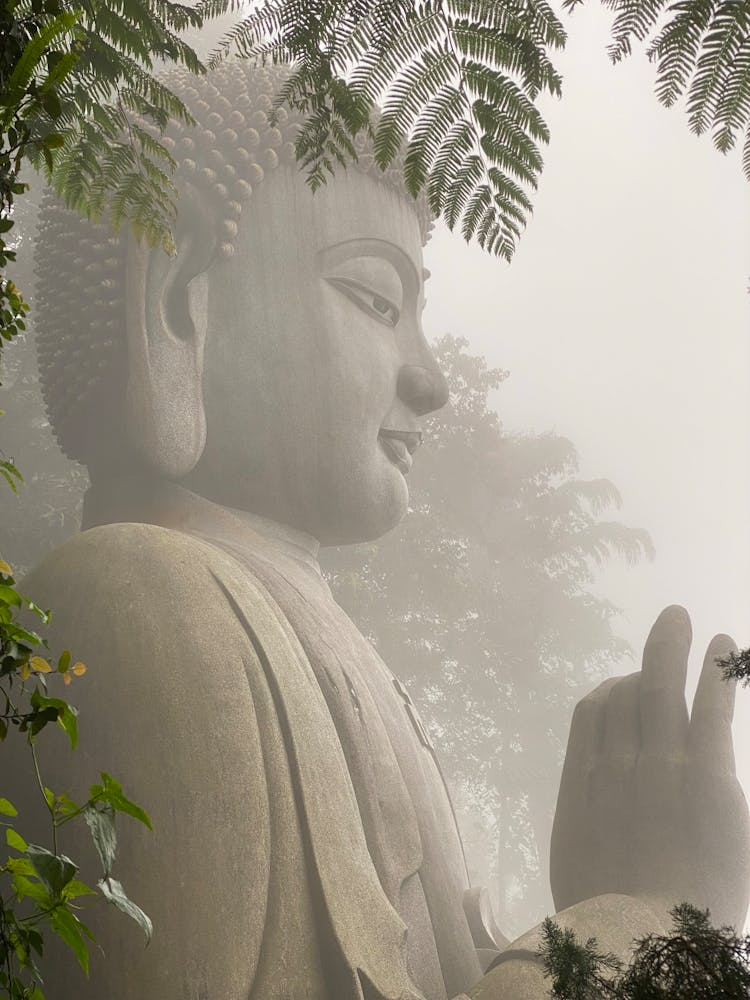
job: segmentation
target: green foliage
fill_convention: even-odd
[[[45,929],[59,936],[71,950],[84,972],[88,971],[89,944],[93,936],[79,916],[81,898],[96,892],[78,878],[78,865],[60,851],[58,840],[62,826],[83,816],[88,825],[102,863],[103,875],[96,885],[102,897],[136,920],[149,941],[152,931],[150,919],[128,897],[111,875],[116,849],[115,814],[126,814],[150,827],[149,816],[126,797],[119,783],[103,771],[100,784],[92,785],[86,802],[79,805],[65,793],[57,794],[44,785],[36,750],[37,738],[50,724],[57,724],[75,750],[78,738],[77,711],[65,699],[49,695],[48,684],[53,676],[67,684],[86,673],[86,667],[64,650],[54,665],[38,652],[48,645],[37,632],[20,624],[16,615],[23,609],[47,625],[50,615],[18,592],[10,566],[0,559],[0,743],[13,733],[26,739],[41,797],[51,824],[52,849],[28,842],[17,828],[18,809],[7,798],[0,798],[0,826],[4,827],[6,844],[12,853],[0,867],[0,995],[17,1000],[44,1000],[41,966]]]
[[[615,14],[610,55],[614,63],[631,53],[633,43],[648,40],[647,52],[649,59],[657,65],[656,94],[661,103],[670,108],[684,96],[690,130],[697,135],[710,132],[717,149],[723,153],[733,149],[739,137],[744,135],[743,166],[746,175],[750,180],[750,0],[683,0],[671,4],[666,0],[602,0]],[[565,0],[565,7],[574,7],[584,0]]]
[[[727,657],[718,659],[717,662],[722,670],[725,680],[732,680],[739,681],[745,686],[750,686],[750,647],[746,649],[730,653]]]
[[[516,3],[497,3],[492,0],[386,0],[349,2],[265,0],[226,36],[216,56],[228,51],[294,64],[275,105],[289,104],[307,117],[296,141],[297,158],[307,169],[314,189],[338,166],[358,157],[358,137],[366,134],[373,140],[375,161],[383,170],[391,166],[402,152],[405,183],[412,195],[424,191],[433,212],[453,228],[460,223],[463,236],[510,260],[532,208],[528,191],[535,189],[542,164],[540,145],[549,141],[548,129],[534,102],[542,92],[560,95],[561,82],[547,51],[564,47],[564,28],[546,0],[520,0]],[[243,7],[241,0],[205,0],[200,11],[209,14]]]
[[[184,27],[201,23],[196,13],[184,5],[172,3],[82,2],[78,9],[67,10],[56,0],[18,0],[5,6],[6,29],[13,40],[0,77],[0,120],[4,142],[0,155],[4,179],[3,204],[9,210],[13,193],[7,185],[25,159],[45,170],[49,181],[68,205],[97,220],[107,211],[115,229],[126,219],[132,219],[136,232],[172,251],[170,225],[175,215],[174,194],[169,174],[173,159],[156,138],[170,117],[190,120],[182,102],[152,74],[158,61],[184,65],[197,72],[203,68],[193,50],[176,33]]]
[[[593,594],[590,585],[597,567],[618,554],[632,561],[652,551],[648,536],[601,517],[620,497],[608,481],[585,482],[577,477],[577,456],[571,442],[552,434],[512,435],[504,433],[490,400],[507,375],[466,352],[464,341],[445,336],[435,346],[438,361],[450,382],[451,402],[426,422],[426,440],[409,475],[410,511],[403,524],[376,543],[322,552],[322,559],[335,596],[395,673],[409,684],[458,796],[470,864],[476,856],[478,873],[486,880],[488,860],[500,895],[504,923],[520,929],[539,919],[547,906],[547,848],[572,705],[628,653],[627,645],[614,635],[611,622],[618,609]]]
[[[740,936],[730,927],[715,928],[711,925],[708,911],[700,911],[686,903],[672,909],[673,929],[671,935],[650,935],[635,943],[631,964],[626,967],[613,956],[599,952],[595,938],[580,944],[571,931],[561,929],[550,919],[544,921],[542,955],[546,972],[552,981],[550,996],[555,1000],[746,1000],[750,993],[750,935]]]

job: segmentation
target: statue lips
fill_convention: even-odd
[[[397,467],[405,477],[410,470],[412,463],[412,456],[422,442],[424,436],[418,431],[405,431],[388,428],[381,428],[378,437],[381,445],[389,458]]]

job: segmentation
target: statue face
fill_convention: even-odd
[[[203,382],[207,427],[207,445],[188,485],[219,503],[269,517],[312,534],[325,545],[375,538],[394,526],[407,510],[408,492],[406,479],[419,428],[419,416],[445,403],[448,391],[422,333],[423,282],[420,231],[415,213],[399,194],[357,172],[340,173],[313,196],[298,171],[279,168],[259,187],[256,200],[243,214],[234,257],[217,262],[209,273],[208,316]]]

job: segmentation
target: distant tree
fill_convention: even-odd
[[[739,936],[732,927],[715,928],[711,925],[709,911],[699,911],[686,903],[672,909],[673,932],[666,935],[650,935],[634,943],[633,958],[627,967],[611,955],[600,953],[595,938],[580,944],[571,931],[560,929],[551,918],[544,921],[542,954],[546,972],[551,981],[550,997],[554,1000],[746,1000],[750,995],[750,935]]]
[[[618,610],[590,590],[596,569],[616,554],[633,561],[653,550],[647,534],[599,517],[609,507],[619,505],[619,496],[611,482],[577,480],[578,457],[572,443],[555,435],[505,435],[489,398],[507,376],[466,351],[466,342],[449,336],[438,341],[435,352],[451,386],[451,403],[427,422],[426,441],[410,474],[411,510],[404,523],[379,542],[327,551],[322,556],[335,596],[399,676],[410,685],[461,802],[472,804],[466,827],[494,842],[494,873],[507,919],[514,917],[514,889],[524,889],[519,924],[546,911],[547,846],[570,716],[575,701],[629,651],[626,643],[613,634],[612,621]]]

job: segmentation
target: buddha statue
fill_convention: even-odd
[[[82,734],[75,756],[58,749],[44,764],[48,784],[80,795],[101,769],[114,774],[153,817],[154,833],[130,824],[120,828],[117,869],[129,893],[154,919],[155,939],[146,950],[139,932],[106,906],[85,915],[105,953],[92,952],[90,980],[61,960],[47,986],[49,1000],[420,1000],[541,1000],[547,993],[533,934],[508,947],[467,878],[459,834],[435,749],[405,689],[333,600],[317,563],[318,546],[376,538],[394,526],[407,510],[407,477],[421,439],[419,419],[445,403],[448,391],[421,329],[428,213],[401,190],[397,169],[383,176],[366,154],[313,195],[294,162],[292,117],[268,125],[274,73],[234,61],[199,79],[179,73],[172,80],[199,123],[192,130],[170,125],[165,141],[178,162],[179,209],[175,257],[77,219],[54,202],[44,209],[38,257],[40,368],[51,420],[63,450],[89,467],[83,532],[51,554],[24,585],[37,601],[54,608],[52,641],[91,665],[75,692]],[[687,627],[683,612],[670,610],[654,626],[646,673],[597,691],[577,712],[558,811],[553,876],[567,923],[618,948],[636,933],[662,927],[665,905],[692,894],[701,903],[727,898],[731,919],[740,920],[747,902],[746,858],[703,857],[687,846],[678,865],[651,863],[671,850],[642,840],[669,829],[658,802],[664,788],[683,803],[684,784],[674,755]],[[732,776],[727,707],[706,674],[706,706],[698,745],[710,760],[721,758],[722,780],[713,782],[712,808],[732,808],[725,840],[735,846],[747,812]],[[644,779],[623,784],[620,800],[600,794],[612,760],[626,773],[640,714],[672,763],[636,802]]]

